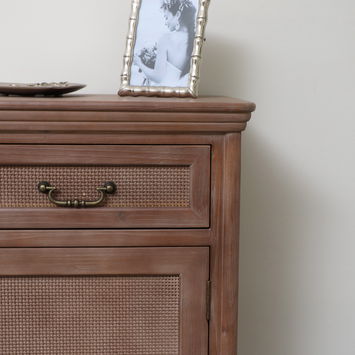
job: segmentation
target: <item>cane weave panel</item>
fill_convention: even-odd
[[[179,276],[166,276],[17,276],[0,277],[0,355],[87,355],[179,355],[180,280]]]
[[[37,190],[37,184],[41,181],[47,181],[57,188],[54,197],[59,200],[95,200],[100,196],[95,188],[103,186],[106,181],[114,181],[118,188],[116,194],[108,195],[103,205],[107,207],[134,208],[190,207],[190,168],[186,166],[158,166],[144,167],[122,166],[0,166],[0,208],[13,208],[30,207],[37,208],[56,207],[48,201],[47,196]]]

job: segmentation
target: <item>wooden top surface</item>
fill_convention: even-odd
[[[226,97],[201,97],[196,99],[176,98],[127,97],[120,97],[117,95],[67,95],[63,97],[28,97],[6,96],[0,96],[0,111],[80,111],[96,111],[119,112],[179,112],[234,113],[245,113],[255,111],[255,104],[243,100]]]

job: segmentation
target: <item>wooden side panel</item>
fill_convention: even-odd
[[[212,194],[215,198],[212,203],[212,213],[211,227],[214,232],[215,237],[212,242],[211,253],[212,305],[210,327],[210,355],[237,355],[237,333],[238,283],[239,225],[240,149],[240,134],[226,134],[221,143],[214,146],[212,154],[212,166],[214,170],[218,165],[219,171]]]

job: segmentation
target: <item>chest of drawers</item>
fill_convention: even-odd
[[[19,354],[148,355],[236,355],[240,152],[241,134],[255,107],[252,103],[224,97],[208,97],[196,99],[160,99],[86,95],[61,98],[0,98],[0,353],[6,355]]]

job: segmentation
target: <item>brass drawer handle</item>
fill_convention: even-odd
[[[61,201],[53,199],[53,193],[58,189],[49,183],[50,182],[43,181],[38,184],[38,190],[42,193],[48,194],[48,199],[53,203],[58,206],[63,207],[73,207],[77,208],[84,207],[95,207],[99,205],[105,198],[105,194],[112,194],[116,192],[117,188],[115,182],[106,182],[103,187],[98,187],[97,190],[100,194],[100,198],[95,201],[80,201],[76,199],[72,201],[71,200],[65,201]]]

